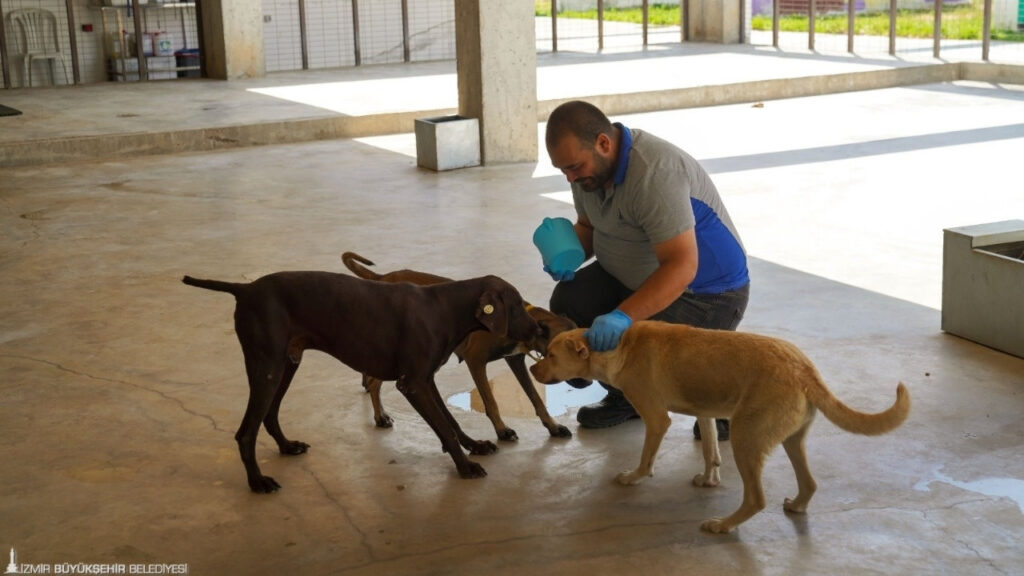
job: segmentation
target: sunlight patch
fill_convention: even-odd
[[[454,74],[418,76],[407,78],[391,78],[258,88],[252,88],[247,91],[352,116],[449,108],[457,105],[457,78]],[[410,98],[410,94],[415,94],[415,98]]]
[[[354,141],[380,149],[403,155],[412,158],[417,158],[416,142],[414,134],[409,133],[401,134],[355,138]]]
[[[572,195],[571,191],[559,191],[561,192],[544,193],[539,195],[541,196],[571,205],[573,205]]]

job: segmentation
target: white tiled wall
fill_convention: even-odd
[[[306,0],[306,13],[309,59],[309,67],[313,69],[320,68],[329,68],[355,65],[351,2],[347,0],[340,1],[328,0]]]
[[[287,70],[298,70],[302,68],[298,4],[295,0],[262,0],[264,19],[264,49],[267,72]],[[338,2],[345,5],[349,2]]]
[[[411,61],[433,60],[455,59],[455,24],[454,1],[409,1],[409,10]]]
[[[356,64],[351,0],[305,0],[309,65],[310,69],[352,66]],[[397,63],[404,61],[401,0],[362,0],[358,2],[361,64]],[[454,59],[455,55],[454,0],[408,0],[410,39],[410,60]],[[262,0],[264,15],[264,43],[267,71],[301,70],[302,66],[298,0]]]

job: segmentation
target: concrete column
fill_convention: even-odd
[[[202,0],[201,14],[203,37],[203,56],[207,77],[227,80],[265,76],[266,71],[264,51],[262,11],[261,4],[252,0]]]
[[[479,119],[480,127],[481,160],[484,164],[507,162],[532,162],[538,159],[537,128],[536,52],[535,40],[534,3],[521,0],[456,0],[455,5],[457,67],[460,115]]]
[[[690,0],[689,19],[687,24],[690,40],[697,42],[720,43],[724,44],[739,43],[740,39],[740,12],[743,8],[744,0]]]

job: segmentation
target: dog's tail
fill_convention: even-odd
[[[237,297],[244,287],[249,285],[246,283],[235,283],[204,279],[198,279],[185,275],[181,281],[185,284],[211,290],[229,293]]]
[[[832,422],[846,431],[865,435],[879,435],[887,433],[899,427],[908,417],[911,404],[909,393],[902,381],[898,384],[896,392],[896,400],[892,406],[881,412],[872,414],[860,412],[848,407],[832,394],[819,378],[817,386],[812,386],[806,391],[809,400],[814,405]]]
[[[358,277],[371,280],[381,280],[382,276],[361,265],[364,264],[372,266],[374,262],[353,252],[347,251],[340,255],[344,265]]]

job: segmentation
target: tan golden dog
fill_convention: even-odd
[[[620,389],[644,420],[646,434],[639,468],[619,474],[617,480],[623,484],[635,484],[652,473],[652,466],[660,444],[670,424],[669,411],[697,416],[703,440],[705,471],[694,478],[695,486],[718,485],[720,458],[714,418],[730,418],[734,459],[744,484],[743,502],[731,516],[704,521],[702,529],[724,534],[766,507],[760,478],[766,456],[781,442],[795,470],[798,488],[797,498],[784,500],[785,511],[803,514],[817,487],[807,464],[804,441],[816,412],[819,408],[829,420],[846,431],[867,435],[885,434],[903,424],[909,413],[910,397],[903,383],[898,384],[896,402],[884,412],[870,415],[850,409],[833,396],[810,360],[795,346],[779,339],[747,333],[710,330],[652,321],[635,322],[623,335],[617,348],[603,353],[589,350],[583,328],[563,333],[551,340],[546,358],[530,368],[537,381],[550,384],[576,377],[596,379]]]

